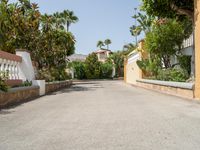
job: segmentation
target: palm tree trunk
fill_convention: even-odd
[[[67,22],[67,32],[69,32],[69,28],[70,24],[71,23]]]

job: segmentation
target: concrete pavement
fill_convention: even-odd
[[[91,81],[87,82],[78,83],[71,88],[63,90],[58,92],[21,105],[7,110],[0,111],[0,150],[200,150],[200,104],[194,102],[171,96],[161,94],[127,85],[121,81]]]

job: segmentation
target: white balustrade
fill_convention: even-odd
[[[5,52],[0,50],[0,70],[1,74],[7,72],[8,74],[8,79],[13,80],[19,80],[24,81],[28,80],[30,81],[35,80],[35,74],[34,69],[32,65],[31,57],[29,52],[22,50],[16,50],[16,54],[13,54]]]
[[[20,63],[16,61],[4,59],[2,58],[0,58],[0,69],[1,75],[4,73],[8,72],[8,79],[12,80],[16,80],[19,79],[19,70],[18,72],[19,68],[19,65]]]

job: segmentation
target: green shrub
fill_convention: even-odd
[[[185,70],[181,69],[173,69],[175,68],[171,69],[159,70],[158,75],[156,78],[157,80],[168,81],[180,82],[184,82],[189,78],[188,74]]]
[[[0,91],[7,92],[8,91],[8,87],[5,82],[5,81],[0,78]]]
[[[99,79],[101,76],[101,64],[98,60],[98,58],[96,54],[94,53],[90,54],[86,59],[85,64],[85,70],[87,79]]]
[[[70,76],[66,73],[65,69],[53,68],[49,68],[51,69],[42,69],[38,71],[37,79],[41,80],[45,80],[46,82],[61,81],[65,80],[70,79]]]
[[[73,61],[71,65],[74,70],[74,74],[75,78],[80,79],[86,79],[85,64],[84,62],[76,61],[74,63]]]
[[[27,80],[23,82],[22,86],[28,87],[26,86],[32,86],[32,81],[29,81]]]
[[[184,55],[182,56],[178,56],[178,60],[181,68],[185,70],[186,70],[189,75],[191,74],[191,56]]]
[[[4,72],[0,72],[0,91],[2,91],[7,92],[8,90],[8,86],[7,86],[5,81],[8,79],[8,71]]]
[[[50,71],[47,69],[42,69],[38,71],[37,78],[35,79],[41,80],[45,80],[46,82],[50,82],[55,81],[55,77],[52,76]]]
[[[174,55],[181,50],[180,49],[180,48],[184,39],[185,39],[185,35],[184,28],[183,24],[174,19],[166,19],[165,23],[162,24],[158,23],[154,24],[152,28],[152,31],[147,34],[145,40],[145,49],[148,50],[149,54],[157,56],[160,58],[161,61],[161,58],[166,69],[171,67],[170,58],[170,57]]]
[[[155,76],[155,78],[158,74],[159,69],[161,69],[160,61],[157,59],[142,59],[144,60],[139,60],[136,62],[139,68],[145,73],[151,76]]]
[[[101,63],[101,78],[105,79],[108,78],[112,78],[113,66],[113,64],[109,63]]]

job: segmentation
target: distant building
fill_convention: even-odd
[[[87,56],[88,55],[78,54],[72,54],[72,55],[67,57],[67,59],[71,62],[75,61],[79,61],[84,62],[86,60]]]
[[[101,49],[94,52],[98,55],[97,56],[99,61],[104,62],[105,62],[108,57],[110,57],[110,54],[112,54],[111,50],[103,49]]]

